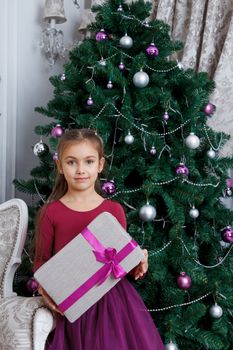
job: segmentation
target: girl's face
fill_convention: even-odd
[[[83,140],[83,141],[71,143],[70,145],[67,145],[62,153],[61,158],[57,162],[59,172],[63,174],[67,182],[69,190],[84,191],[90,189],[95,189],[95,183],[98,176],[98,173],[102,171],[104,164],[104,158],[99,159],[99,155],[97,150],[94,144],[88,140]]]

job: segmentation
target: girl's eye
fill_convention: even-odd
[[[87,159],[87,164],[91,164],[94,163],[94,160],[90,159],[88,161]]]
[[[72,160],[70,160],[66,163],[69,165],[73,165],[75,162]]]

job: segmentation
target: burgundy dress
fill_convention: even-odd
[[[165,350],[163,343],[151,317],[138,293],[127,279],[128,278],[124,278],[118,283],[112,289],[78,319],[74,323],[70,323],[66,318],[58,315],[55,329],[50,335],[47,342],[46,350]],[[53,255],[61,249],[89,224],[96,216],[105,211],[109,212],[116,217],[123,227],[126,228],[126,221],[123,209],[118,203],[110,200],[105,200],[96,208],[92,210],[84,212],[75,211],[65,206],[62,202],[58,200],[48,205],[41,221],[41,238],[38,243],[35,256],[34,269],[37,269]]]

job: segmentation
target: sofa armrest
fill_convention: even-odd
[[[32,334],[33,338],[33,350],[40,350],[44,349],[45,344],[47,338],[49,334],[55,327],[55,321],[51,311],[45,307],[41,307],[36,310],[36,311],[34,315],[33,322],[33,330]]]
[[[18,297],[4,298],[0,298],[0,349],[15,350],[44,350],[46,339],[50,332],[54,326],[52,313],[45,307],[42,297],[24,297],[16,296]]]

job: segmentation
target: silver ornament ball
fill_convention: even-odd
[[[214,159],[216,155],[216,152],[212,149],[211,149],[207,151],[207,155],[210,159]]]
[[[134,137],[129,131],[128,133],[125,137],[124,140],[126,144],[132,144],[134,141]]]
[[[66,76],[65,73],[62,73],[60,76],[60,80],[62,81],[66,80]]]
[[[143,88],[147,86],[149,82],[149,77],[147,73],[142,71],[141,69],[141,71],[134,74],[133,78],[133,82],[135,86],[139,88]]]
[[[102,57],[101,60],[98,61],[98,63],[102,66],[106,66],[106,64],[107,64],[105,59]]]
[[[189,214],[191,218],[196,219],[199,215],[199,213],[198,208],[197,210],[194,206],[191,210],[190,208]]]
[[[220,242],[221,247],[224,249],[226,249],[230,247],[231,243],[224,242],[222,239]]]
[[[151,221],[155,219],[157,213],[156,212],[156,208],[149,204],[147,204],[141,207],[139,213],[139,218],[140,216],[141,220],[146,221]]]
[[[216,305],[211,306],[209,310],[209,313],[211,317],[217,319],[219,318],[223,315],[223,311],[221,307],[216,303],[214,304]]]
[[[231,188],[226,188],[225,192],[226,196],[231,197],[232,196],[232,192]]]
[[[133,45],[133,39],[129,36],[126,34],[120,39],[120,46],[125,49],[128,49],[132,47]]]
[[[177,346],[172,342],[171,342],[167,344],[166,343],[165,348],[167,350],[178,350]]]
[[[48,152],[49,149],[48,146],[41,141],[37,143],[36,143],[33,148],[33,152],[35,156],[40,156]]]
[[[189,133],[191,134],[185,139],[185,143],[187,147],[191,149],[195,149],[199,147],[200,143],[200,139],[193,133]]]
[[[177,65],[179,69],[183,69],[183,64],[180,62],[178,62]]]

